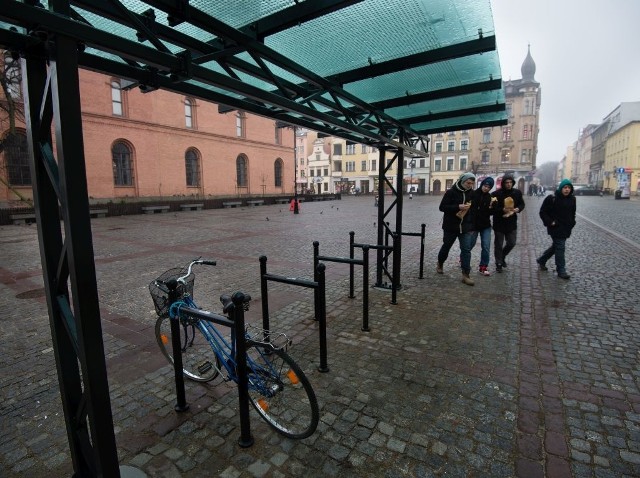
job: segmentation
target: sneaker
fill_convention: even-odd
[[[570,279],[571,276],[565,272],[558,272],[558,277],[566,280]]]
[[[441,262],[437,262],[436,272],[439,274],[443,274],[443,264]]]
[[[480,275],[486,276],[490,276],[491,274],[488,269],[487,266],[480,266],[479,271],[478,271]]]
[[[542,271],[548,271],[548,267],[538,259],[536,261],[539,267],[539,270]]]

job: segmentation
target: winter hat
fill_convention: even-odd
[[[475,182],[475,178],[476,179],[474,174],[470,172],[467,172],[460,175],[458,182],[462,184],[463,183],[467,180],[469,179],[473,179]]]
[[[480,185],[480,187],[484,186],[485,185],[489,186],[490,189],[493,188],[494,184],[494,179],[491,177],[485,177],[487,178],[483,179]]]
[[[511,184],[515,184],[515,180],[513,175],[509,174],[505,174],[502,179],[502,184],[503,184],[508,180],[509,180],[513,183]]]
[[[565,178],[559,184],[557,190],[559,193],[563,188],[565,186],[570,186],[573,193],[573,186],[570,180]]]

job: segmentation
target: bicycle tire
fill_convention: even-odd
[[[271,346],[259,344],[247,344],[247,360],[249,380],[249,397],[253,406],[260,416],[272,427],[280,433],[288,437],[298,439],[306,438],[313,434],[317,427],[319,419],[319,412],[317,400],[311,384],[304,373],[292,358],[284,351],[279,349],[273,350]]]
[[[218,376],[220,368],[219,360],[206,338],[196,325],[187,325],[185,330],[181,322],[180,329],[182,352],[183,372],[184,376],[194,381],[201,382],[208,382],[214,379]],[[156,322],[155,331],[156,340],[163,354],[170,364],[174,364],[173,358],[172,339],[170,321],[169,317],[159,317]]]

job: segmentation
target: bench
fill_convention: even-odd
[[[264,200],[260,199],[261,200],[247,200],[247,204],[250,206],[259,206],[264,204]]]
[[[224,202],[222,203],[224,208],[230,208],[239,207],[243,204],[242,203],[241,201],[227,201],[229,202]]]
[[[142,210],[145,214],[149,214],[160,213],[169,212],[171,206],[167,205],[157,205],[155,206],[144,206],[143,205]]]
[[[180,205],[180,210],[184,211],[195,210],[202,210],[204,205],[203,203],[198,203],[200,204],[184,204]]]
[[[10,215],[10,218],[13,224],[26,224],[35,223],[36,221],[35,213],[26,213],[24,214],[16,214]]]
[[[276,198],[275,201],[276,204],[289,204],[291,200],[292,199],[284,198]]]
[[[108,209],[90,209],[90,216],[93,217],[106,217],[107,213],[108,213]]]

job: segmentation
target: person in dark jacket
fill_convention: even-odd
[[[496,270],[499,274],[507,265],[505,259],[511,250],[515,247],[517,238],[517,214],[524,210],[525,205],[521,191],[514,187],[515,181],[513,175],[505,174],[502,179],[502,184],[500,189],[494,192],[492,196],[496,198],[495,208],[496,210],[493,217],[493,228],[495,236],[494,243],[494,255],[496,266]]]
[[[462,274],[462,282],[473,287],[474,281],[470,278],[471,246],[471,232],[473,228],[472,216],[469,212],[471,208],[471,198],[475,184],[475,176],[471,173],[463,173],[452,187],[446,191],[440,203],[439,210],[444,212],[442,226],[444,232],[442,245],[438,254],[437,273],[443,274],[443,267],[451,248],[457,239],[459,242],[461,251],[460,255]]]
[[[547,271],[546,263],[551,257],[555,255],[556,272],[559,278],[566,279],[570,279],[570,275],[566,272],[565,255],[565,246],[566,240],[570,237],[572,230],[576,223],[576,201],[573,186],[569,179],[563,179],[554,194],[547,196],[543,202],[539,213],[544,225],[547,227],[547,231],[552,239],[552,244],[537,260],[540,270]]]
[[[472,193],[471,208],[472,219],[473,225],[471,243],[471,249],[475,246],[478,235],[480,236],[481,248],[479,271],[480,275],[491,276],[488,268],[490,257],[491,227],[491,219],[497,199],[492,197],[490,192],[494,185],[494,180],[490,176],[482,180],[479,187]]]

